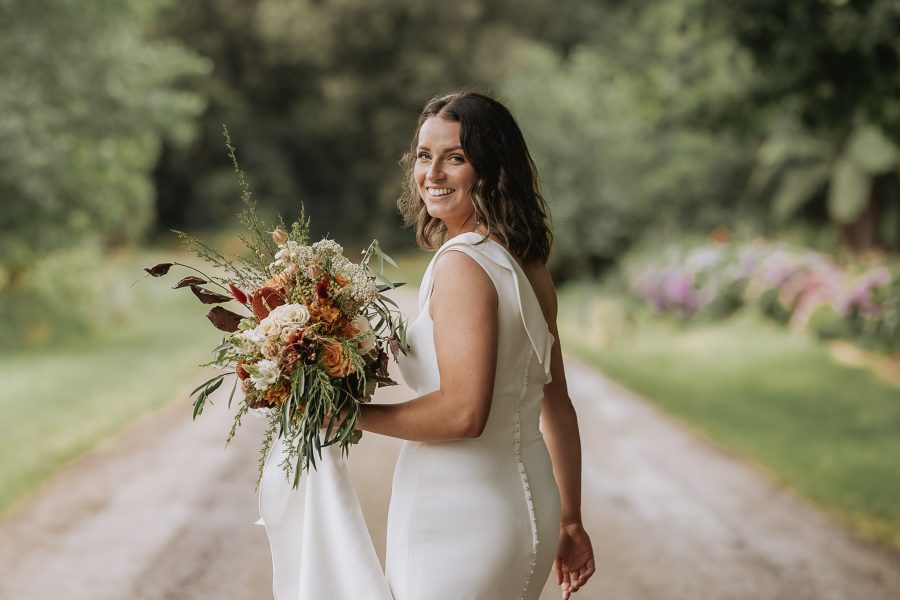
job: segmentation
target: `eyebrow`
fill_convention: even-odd
[[[462,145],[458,145],[448,148],[445,149],[445,152],[449,152],[455,150],[462,150]],[[417,145],[417,150],[420,149],[429,150],[431,149],[424,145],[419,145],[418,147]]]

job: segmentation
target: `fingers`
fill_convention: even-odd
[[[554,560],[553,567],[556,575],[556,579],[557,585],[561,585],[563,581],[563,577],[559,557]]]
[[[564,581],[561,585],[562,593],[562,600],[569,600],[571,595],[571,591],[569,587],[568,581]]]
[[[575,592],[580,588],[577,572],[574,570],[569,570],[569,588],[570,592]]]
[[[579,577],[579,585],[584,585],[589,578],[594,574],[595,570],[594,562],[591,558],[585,565],[581,570]]]

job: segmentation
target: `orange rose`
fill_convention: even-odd
[[[347,285],[348,285],[349,281],[346,277],[341,274],[337,274],[334,278],[334,280],[339,286],[343,287]]]
[[[272,387],[266,390],[263,394],[263,401],[269,406],[275,406],[283,404],[289,394],[288,390],[282,386]]]
[[[336,341],[325,342],[323,350],[321,354],[322,360],[322,364],[327,374],[331,377],[337,378],[346,376],[354,370],[350,362],[349,357],[345,355],[342,345]]]
[[[337,330],[337,334],[341,337],[347,338],[351,338],[355,336],[359,333],[359,329],[354,326],[351,322],[344,321],[341,325]]]

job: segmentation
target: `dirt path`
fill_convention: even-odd
[[[584,444],[584,515],[595,544],[598,572],[588,586],[574,597],[581,600],[884,600],[900,598],[900,556],[859,541],[804,502],[772,485],[764,474],[690,434],[645,402],[576,362],[566,362],[571,394],[578,410]],[[36,496],[0,521],[0,600],[209,599],[237,600],[271,598],[271,562],[264,528],[252,524],[259,516],[253,485],[262,422],[249,417],[230,448],[223,452],[224,435],[230,419],[220,400],[194,423],[185,399],[142,421],[62,472]],[[399,441],[369,434],[353,454],[351,466],[375,544],[382,557],[391,474]],[[398,388],[382,395],[378,401],[399,401],[411,397],[407,390]],[[559,597],[550,581],[541,600]],[[412,315],[411,295],[401,297]]]

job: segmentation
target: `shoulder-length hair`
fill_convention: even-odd
[[[398,201],[398,207],[406,226],[415,226],[417,243],[422,249],[435,250],[447,239],[447,229],[443,222],[429,215],[414,178],[419,130],[427,119],[437,117],[460,123],[460,144],[476,172],[476,180],[470,192],[476,216],[503,244],[523,266],[534,262],[546,263],[553,241],[548,208],[540,190],[537,170],[520,129],[510,111],[497,100],[478,92],[464,91],[434,98],[427,103],[421,112],[409,150],[401,159],[406,179],[403,192]]]

